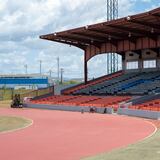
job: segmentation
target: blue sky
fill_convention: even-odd
[[[0,74],[9,74],[24,73],[25,71],[24,65],[27,64],[29,73],[35,73],[39,72],[39,60],[42,60],[42,70],[45,74],[50,70],[54,72],[53,76],[57,76],[56,59],[59,55],[60,58],[60,67],[64,68],[64,73],[65,77],[83,77],[83,52],[77,48],[68,46],[39,39],[39,35],[60,31],[103,21],[105,21],[106,15],[106,5],[105,7],[106,0],[37,0],[0,0],[0,61]],[[119,17],[138,13],[146,11],[160,6],[160,0],[119,0]],[[89,75],[92,77],[100,76],[104,74],[106,69],[105,68],[106,65],[104,55],[103,55],[92,58],[89,62]]]

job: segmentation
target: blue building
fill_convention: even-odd
[[[14,76],[8,75],[3,76],[5,75],[1,76],[0,77],[0,88],[21,88],[32,89],[45,88],[49,86],[49,80],[47,76],[41,76],[25,75],[18,75]]]

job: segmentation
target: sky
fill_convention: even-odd
[[[19,74],[25,73],[25,69],[24,65],[28,65],[28,73],[39,73],[39,61],[42,60],[42,72],[47,74],[51,69],[53,73],[52,76],[57,77],[57,57],[61,58],[60,59],[60,68],[64,68],[64,76],[68,78],[83,78],[83,65],[84,55],[83,51],[77,48],[66,45],[39,39],[40,35],[57,32],[78,27],[96,23],[101,22],[106,20],[106,0],[0,0],[0,74]],[[143,12],[160,6],[160,0],[119,0],[119,17],[130,15]],[[106,74],[106,55],[98,55],[90,60],[88,64],[88,69],[89,77],[97,77]]]

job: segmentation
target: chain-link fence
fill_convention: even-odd
[[[54,91],[53,85],[52,87],[49,87],[41,89],[35,90],[19,89],[5,89],[7,88],[3,89],[0,89],[0,101],[8,100],[12,100],[15,94],[20,94],[20,95],[22,101],[24,97],[34,97],[44,95],[49,93],[53,93]]]

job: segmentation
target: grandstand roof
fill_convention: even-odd
[[[157,42],[160,48],[160,38],[158,39],[159,34],[160,36],[160,6],[159,8],[143,13],[131,16],[129,16],[115,20],[110,21],[82,27],[65,31],[61,32],[58,32],[45,35],[41,35],[39,38],[53,41],[71,45],[82,49],[86,51],[86,50],[88,46],[94,46],[101,49],[101,45],[104,43],[112,44],[114,46],[119,49],[114,50],[118,53],[119,52],[127,51],[118,44],[121,41],[128,40],[130,44],[131,43],[138,43],[136,42],[138,38],[146,37]],[[106,51],[109,52],[114,51],[110,49]],[[142,43],[144,49],[144,45]],[[135,50],[137,49],[135,46]],[[109,47],[112,48],[114,47]],[[90,58],[89,56],[88,59]]]

